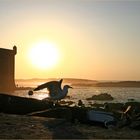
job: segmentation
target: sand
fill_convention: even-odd
[[[0,113],[0,139],[100,139],[128,139],[134,139],[139,138],[140,140],[140,134],[138,130],[134,130],[127,127],[124,127],[120,129],[117,128],[113,129],[107,129],[100,126],[92,126],[84,124],[80,124],[80,123],[73,124],[64,120],[65,119],[58,119],[42,117],[29,116],[21,115],[12,115]]]

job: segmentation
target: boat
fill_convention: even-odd
[[[99,123],[108,128],[111,127],[117,126],[116,125],[118,120],[117,119],[113,114],[114,113],[109,112],[94,110],[89,110],[87,113],[87,118],[91,125],[92,124],[98,124],[96,123],[100,124]]]

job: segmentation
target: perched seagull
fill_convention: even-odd
[[[66,97],[68,93],[68,89],[73,87],[70,87],[72,86],[66,85],[64,86],[62,90],[61,86],[63,79],[59,80],[61,81],[53,81],[47,82],[43,84],[38,86],[38,87],[33,90],[36,91],[46,88],[47,88],[49,92],[49,97],[44,99],[54,100],[55,101],[56,100],[57,101],[62,99]]]

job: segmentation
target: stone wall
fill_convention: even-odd
[[[13,92],[15,88],[15,79],[14,81],[15,73],[15,56],[17,52],[17,49],[15,45],[13,48],[13,50],[6,49],[2,48],[0,48],[0,92]]]

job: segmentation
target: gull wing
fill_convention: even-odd
[[[48,92],[55,92],[59,90],[61,90],[61,86],[63,79],[59,80],[61,81],[53,81],[47,82],[38,86],[38,87],[33,90],[36,91],[46,88],[50,91]]]

